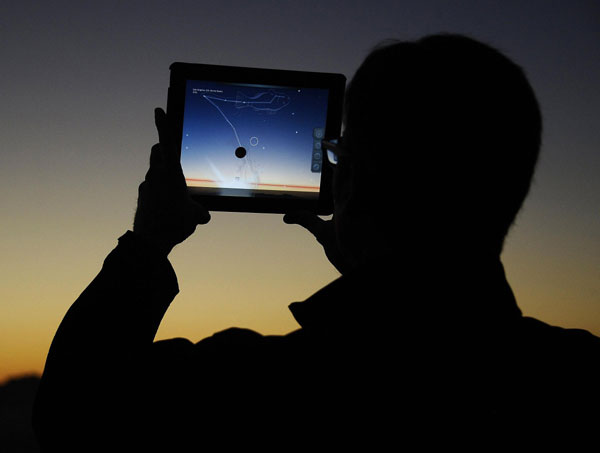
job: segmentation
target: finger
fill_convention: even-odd
[[[144,198],[147,193],[147,187],[148,185],[146,181],[142,181],[138,187],[138,200]]]
[[[165,176],[161,177],[165,172],[164,158],[160,144],[156,144],[152,146],[150,156],[150,163],[149,168],[145,176],[145,181],[155,184],[157,180],[162,180]]]
[[[155,108],[154,112],[155,120],[155,125],[156,125],[159,137],[159,142],[165,144],[167,143],[169,138],[168,135],[168,130],[166,118],[166,114],[162,108]]]
[[[191,201],[193,208],[195,222],[202,225],[208,223],[211,219],[210,213],[202,206],[199,204],[193,201]]]
[[[170,119],[163,109],[159,108],[155,108],[155,122],[159,136],[159,141],[163,147],[165,158],[169,165],[175,165],[179,163],[179,158],[178,149],[175,142],[175,129]]]
[[[294,212],[285,214],[283,219],[286,224],[297,224],[305,228],[319,240],[323,239],[327,222],[311,212],[305,211]]]
[[[155,167],[160,166],[163,162],[161,146],[160,144],[156,144],[151,147],[150,161],[150,167]]]

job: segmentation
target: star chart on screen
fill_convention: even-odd
[[[286,195],[301,197],[318,197],[322,164],[321,143],[324,133],[327,115],[328,89],[237,84],[209,81],[187,80],[186,90],[181,161],[188,186],[207,194],[237,196],[251,196]]]

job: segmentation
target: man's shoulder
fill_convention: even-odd
[[[522,317],[519,332],[513,351],[522,377],[526,381],[528,376],[535,379],[535,384],[531,383],[535,388],[552,387],[552,392],[557,398],[560,393],[566,401],[568,396],[572,399],[575,393],[585,393],[589,399],[593,392],[596,402],[600,396],[597,390],[597,383],[600,378],[600,338],[583,329],[565,328],[552,325],[531,317]]]
[[[282,349],[291,349],[302,347],[307,341],[306,332],[301,328],[282,335],[264,335],[249,328],[231,327],[215,333],[195,343],[185,338],[175,338],[162,340],[154,342],[152,348],[152,354],[160,356],[196,356],[206,354],[233,354],[259,352]]]
[[[561,349],[570,349],[589,350],[597,353],[600,352],[600,337],[597,336],[586,330],[578,328],[567,328],[551,325],[535,318],[523,316],[520,321],[520,332],[524,340],[536,344],[545,344],[549,347]]]

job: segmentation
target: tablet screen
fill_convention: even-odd
[[[329,93],[329,89],[231,83],[199,80],[186,80],[181,151],[181,162],[188,187],[198,195],[238,197],[288,197],[302,199],[317,199],[319,195],[322,164],[321,141],[325,131]]]

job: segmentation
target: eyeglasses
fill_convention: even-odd
[[[321,142],[321,148],[327,151],[327,157],[330,164],[334,166],[338,165],[339,157],[342,156],[346,156],[349,154],[344,147],[338,142],[342,140],[335,139],[327,140],[323,139]]]

